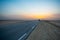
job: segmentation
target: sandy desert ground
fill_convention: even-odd
[[[27,39],[28,40],[60,40],[60,26],[59,28],[60,25],[57,25],[60,24],[60,21],[48,21],[50,22],[46,21],[40,21],[40,22],[35,29],[30,35]],[[57,22],[58,24],[56,24]],[[56,25],[58,26],[55,26]]]
[[[7,24],[14,23],[21,22],[21,23],[25,21],[21,20],[2,20],[4,21],[0,21],[0,25]]]

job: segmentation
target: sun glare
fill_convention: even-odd
[[[53,16],[51,15],[53,14],[42,14],[38,15],[32,15],[33,18],[38,19],[45,19]]]

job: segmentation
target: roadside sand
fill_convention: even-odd
[[[19,22],[20,23],[25,22],[23,21],[0,21],[0,25],[6,24],[15,23]]]
[[[60,29],[56,27],[55,26],[50,24],[46,22],[41,21],[34,30],[27,39],[28,40],[60,40]]]

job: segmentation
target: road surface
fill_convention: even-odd
[[[0,25],[0,37],[1,39],[0,40],[25,40],[27,37],[36,26],[38,23],[38,21],[26,21],[24,22],[20,22],[22,23],[18,22],[16,23],[4,24]]]

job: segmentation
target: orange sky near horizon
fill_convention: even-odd
[[[28,1],[30,0],[22,0],[24,1],[21,0],[17,1],[19,0],[14,1],[16,0],[10,0],[12,1],[6,0],[5,1],[1,1],[1,10],[2,8],[1,12],[1,16],[0,20],[33,20],[37,19],[46,20],[58,20],[56,19],[60,20],[60,14],[59,7],[60,9],[59,5],[60,7],[59,3],[60,3],[58,0],[49,0],[51,1],[47,0],[39,0],[41,1],[35,0],[37,1],[33,0]]]
[[[20,15],[22,16],[28,19],[28,18],[33,19],[44,19],[48,18],[53,17],[53,14],[48,13],[46,14],[39,14],[35,13],[37,14],[31,14],[27,15],[29,14],[24,15]]]
[[[56,14],[48,13],[43,14],[45,13],[39,13],[41,14],[35,13],[37,14],[31,14],[21,15],[24,17],[28,19],[28,18],[31,19],[36,19],[47,20],[51,20],[55,18],[56,18],[60,19],[60,14]]]

